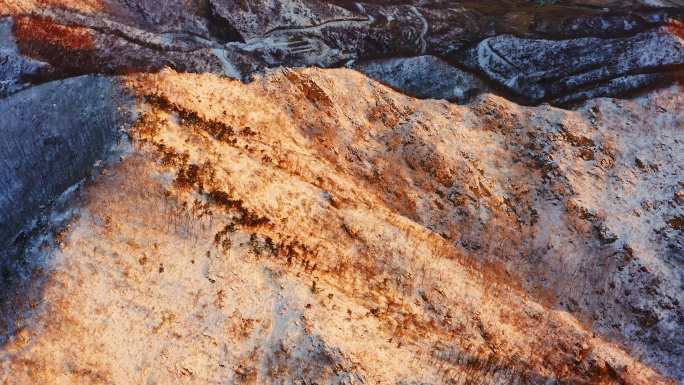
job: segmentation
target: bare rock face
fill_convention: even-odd
[[[684,63],[683,4],[677,1],[437,1],[197,0],[146,1],[92,0],[9,0],[0,4],[0,298],[0,382],[8,384],[379,384],[672,385],[684,382],[684,95],[680,82]]]

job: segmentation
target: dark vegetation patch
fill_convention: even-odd
[[[256,227],[270,224],[270,220],[263,216],[258,215],[253,211],[245,207],[242,200],[234,199],[224,191],[218,190],[213,190],[207,194],[213,203],[214,202],[228,210],[232,210],[236,211],[238,215],[236,221],[237,224],[247,227]]]
[[[221,247],[224,252],[229,251],[232,246],[232,241],[229,236],[229,233],[234,233],[237,229],[234,223],[230,223],[217,233],[215,235],[214,240],[214,244]]]
[[[595,143],[592,139],[584,136],[578,135],[574,133],[569,129],[565,126],[561,124],[561,134],[565,140],[575,147],[594,147]]]
[[[194,111],[188,110],[172,102],[164,96],[156,94],[145,95],[145,101],[166,111],[175,112],[179,117],[181,124],[196,129],[204,131],[211,135],[214,139],[234,145],[238,142],[235,137],[236,131],[234,127],[218,121],[205,119]]]
[[[673,229],[678,230],[684,230],[684,216],[675,216],[675,217],[667,221],[667,222]]]
[[[214,185],[215,177],[215,171],[211,162],[205,161],[202,165],[192,164],[183,164],[178,171],[176,178],[174,182],[178,187],[187,189],[197,187],[200,193],[204,192],[206,187]]]
[[[297,86],[306,98],[308,100],[317,106],[332,107],[334,103],[328,95],[316,82],[309,78],[301,75],[288,69],[285,73],[286,78],[292,82],[296,86]]]

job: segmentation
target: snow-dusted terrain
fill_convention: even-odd
[[[627,1],[485,2],[383,2],[359,3],[302,1],[10,1],[0,5],[0,109],[0,383],[15,384],[624,384],[680,384],[684,379],[684,93],[679,81],[684,60],[680,3]]]

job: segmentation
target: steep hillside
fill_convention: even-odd
[[[0,244],[0,382],[8,384],[540,384],[682,384],[684,377],[684,119],[682,5],[674,1],[612,1],[498,2],[382,1],[363,3],[304,1],[9,1],[0,5]]]
[[[138,97],[138,118],[96,175],[75,189],[28,248],[33,269],[26,313],[15,315],[13,337],[5,343],[5,382],[128,383],[217,383],[226,380],[262,383],[287,379],[309,383],[501,383],[667,383],[648,364],[671,372],[681,366],[681,260],[668,241],[681,250],[675,222],[677,175],[681,175],[681,159],[665,163],[641,138],[645,129],[668,154],[681,154],[681,95],[676,87],[633,101],[599,100],[572,112],[545,107],[527,109],[488,94],[466,107],[407,98],[351,71],[276,71],[248,85],[215,77],[170,73],[119,79]],[[633,115],[654,112],[670,125],[632,126]],[[629,191],[648,183],[648,198],[640,199]],[[645,237],[626,230],[639,227]]]

